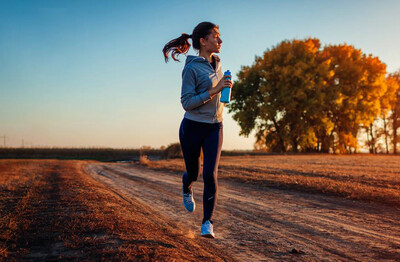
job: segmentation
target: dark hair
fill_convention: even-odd
[[[186,54],[189,50],[190,46],[191,46],[188,40],[190,38],[192,38],[193,49],[200,50],[200,39],[205,37],[211,33],[214,28],[219,28],[219,26],[210,22],[202,22],[197,25],[194,29],[191,36],[183,32],[181,36],[170,41],[165,45],[162,51],[166,62],[168,62],[168,55],[171,51],[171,57],[176,61],[180,61],[175,57],[183,53]]]

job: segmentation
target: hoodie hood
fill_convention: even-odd
[[[185,62],[185,66],[186,66],[191,63],[194,62],[204,62],[208,63],[208,62],[204,57],[200,56],[198,56],[188,55]],[[213,56],[217,64],[218,63],[220,62],[220,58],[217,55],[213,54],[212,56]]]

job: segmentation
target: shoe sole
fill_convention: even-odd
[[[193,213],[195,209],[194,207],[193,210],[188,210],[185,206],[186,211],[190,213]]]
[[[200,236],[203,236],[201,237],[210,238],[215,238],[215,235],[209,234],[205,234]]]

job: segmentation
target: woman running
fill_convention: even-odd
[[[163,49],[164,58],[168,63],[168,55],[171,51],[171,57],[176,61],[180,61],[175,57],[180,54],[186,54],[191,46],[188,39],[192,39],[193,48],[198,51],[199,56],[188,55],[185,64],[182,74],[181,103],[186,112],[180,126],[179,137],[186,168],[182,178],[183,184],[183,202],[187,211],[193,212],[195,208],[192,186],[201,173],[200,166],[200,157],[201,147],[203,151],[203,178],[204,182],[203,203],[203,217],[201,229],[201,236],[215,238],[212,219],[217,197],[217,173],[223,138],[222,112],[224,104],[220,102],[220,92],[225,87],[232,87],[232,83],[229,78],[222,73],[220,59],[215,53],[220,53],[222,41],[219,32],[219,26],[209,22],[202,22],[195,27],[191,35],[184,33],[179,37],[168,42]]]

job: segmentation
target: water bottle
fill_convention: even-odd
[[[230,102],[231,94],[231,88],[229,87],[224,87],[221,92],[221,95],[220,102],[224,103],[228,103]],[[231,73],[228,69],[224,74],[224,78],[225,76],[229,76],[230,81],[231,79]]]

